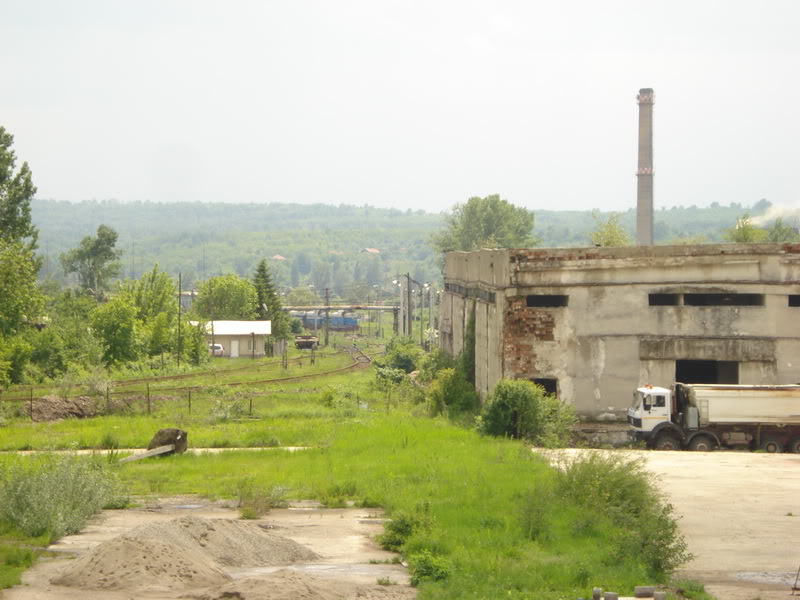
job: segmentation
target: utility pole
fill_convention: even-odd
[[[406,313],[408,321],[407,331],[407,335],[411,337],[413,333],[413,317],[412,294],[412,280],[410,277],[410,273],[406,273],[407,286],[406,290],[407,298],[407,309]]]
[[[433,286],[430,286],[428,290],[429,316],[429,328],[432,332],[434,329],[434,306],[435,294]]]
[[[424,295],[423,297],[424,291],[420,285],[419,294],[420,322],[420,346],[424,348],[424,342],[423,338],[424,334]]]
[[[177,330],[178,334],[177,353],[177,365],[180,366],[181,357],[182,349],[181,328],[182,306],[182,275],[179,271],[178,294],[178,326]]]
[[[329,341],[329,335],[330,313],[330,288],[324,287],[326,311],[325,309],[325,325],[324,344],[327,348]]]
[[[400,288],[399,316],[400,324],[399,330],[395,326],[395,333],[403,336],[407,335],[406,299],[405,284],[398,274],[398,284]]]

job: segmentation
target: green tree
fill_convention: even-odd
[[[137,308],[137,318],[143,321],[147,321],[154,318],[158,315],[164,313],[170,317],[177,311],[176,294],[176,286],[169,274],[160,270],[157,263],[151,271],[144,275],[138,280],[127,280],[119,284],[120,292],[126,294]]]
[[[212,278],[201,283],[198,289],[198,293],[193,308],[200,317],[210,320],[251,320],[256,318],[256,306],[257,296],[255,287],[250,281],[234,274],[228,274]]]
[[[103,362],[108,366],[138,359],[139,351],[139,345],[137,341],[137,331],[136,308],[126,296],[118,296],[110,301],[98,307],[92,315],[91,320],[92,327],[101,341],[103,348]]]
[[[18,332],[26,322],[30,322],[41,315],[44,304],[44,299],[36,285],[37,265],[30,245],[26,245],[19,241],[8,241],[0,238],[0,335],[12,335]]]
[[[747,213],[738,218],[734,227],[727,229],[723,232],[723,239],[730,242],[737,243],[758,243],[767,241],[768,232],[754,224],[749,214]]]
[[[482,247],[501,248],[526,247],[538,243],[533,235],[534,217],[532,212],[522,207],[517,207],[495,194],[484,198],[473,197],[463,204],[456,204],[447,216],[444,229],[432,236],[432,244],[441,253],[452,251],[471,251]]]
[[[270,319],[272,335],[275,339],[285,340],[291,338],[291,326],[289,316],[282,308],[282,304],[273,283],[268,265],[265,259],[262,259],[257,266],[253,281],[256,292],[257,302],[256,311],[259,319]]]
[[[619,223],[621,216],[620,214],[610,214],[607,219],[602,219],[596,211],[591,214],[596,224],[595,228],[590,234],[590,241],[593,246],[614,247],[621,247],[633,245],[633,238]]]
[[[29,250],[35,250],[38,232],[31,219],[31,202],[37,190],[32,181],[32,176],[27,162],[23,162],[19,170],[15,172],[16,156],[12,148],[14,137],[0,125],[0,239],[13,242],[24,242]]]
[[[309,306],[319,304],[319,299],[311,287],[301,286],[292,289],[287,296],[287,304],[290,306]]]
[[[102,298],[104,292],[108,287],[109,281],[120,273],[121,266],[118,260],[122,256],[122,251],[115,248],[118,236],[115,230],[105,225],[99,225],[96,236],[85,236],[81,241],[78,247],[60,255],[61,264],[66,274],[76,273],[82,288],[98,299]]]
[[[796,242],[800,241],[800,233],[794,228],[785,224],[782,218],[777,218],[767,230],[767,241],[772,242],[779,243]]]

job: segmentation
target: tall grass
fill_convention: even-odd
[[[611,479],[593,481],[602,463],[574,464],[572,474],[557,471],[519,442],[485,437],[450,425],[443,420],[419,419],[397,413],[372,415],[368,420],[340,422],[331,434],[330,446],[296,453],[231,452],[226,454],[170,457],[156,463],[131,463],[123,468],[120,475],[133,492],[148,492],[154,484],[165,494],[193,493],[229,498],[243,472],[251,474],[253,486],[284,486],[290,498],[338,499],[366,506],[385,506],[396,521],[387,531],[397,534],[391,544],[421,568],[415,579],[419,581],[421,598],[531,598],[555,600],[585,597],[594,585],[623,592],[647,582],[665,582],[671,565],[650,559],[651,546],[636,545],[627,550],[624,544],[631,543],[625,506],[606,501],[607,509],[591,509],[594,488],[626,480],[624,464],[615,465]],[[638,490],[633,506],[644,516],[643,501],[660,501],[644,489],[651,484],[637,476],[635,470],[625,492]],[[541,507],[541,530],[532,535],[530,517],[532,507]],[[646,531],[642,527],[636,531],[662,540],[663,530]]]

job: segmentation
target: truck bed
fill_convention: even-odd
[[[699,409],[701,426],[716,424],[754,423],[800,425],[800,386],[712,386],[691,386],[690,403]]]

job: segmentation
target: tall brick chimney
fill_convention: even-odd
[[[639,246],[653,246],[653,181],[654,177],[653,160],[653,115],[654,93],[653,89],[644,88],[639,90],[637,97],[639,108],[639,130],[638,153],[637,186],[637,220],[636,241]]]

